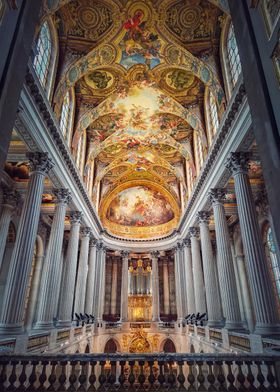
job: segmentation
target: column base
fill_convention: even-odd
[[[59,328],[68,328],[69,326],[69,329],[72,325],[72,321],[68,320],[60,320],[56,323],[56,327]]]
[[[4,324],[0,323],[0,335],[20,335],[24,333],[25,331],[25,329],[22,323],[10,324]]]
[[[219,321],[215,320],[208,320],[206,326],[210,328],[225,328],[225,324],[224,321],[220,320]]]
[[[54,327],[53,322],[49,322],[39,321],[38,323],[37,321],[35,325],[34,323],[33,329],[36,330],[49,330],[55,328],[55,325]]]
[[[244,325],[243,322],[226,321],[224,326],[223,328],[228,330],[231,331],[246,332],[247,332],[247,330]]]
[[[275,338],[275,334],[276,335],[280,336],[280,324],[272,324],[259,323],[257,322],[254,330],[254,334],[256,335],[269,336],[273,335]]]

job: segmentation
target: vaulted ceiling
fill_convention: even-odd
[[[226,1],[194,0],[132,1],[90,0],[48,1],[48,7],[59,32],[59,63],[54,99],[55,111],[59,112],[64,95],[70,88],[76,95],[73,147],[75,152],[80,135],[85,131],[87,135],[86,168],[94,161],[94,185],[93,202],[98,204],[98,212],[106,229],[116,235],[141,238],[168,234],[176,228],[189,193],[186,180],[186,161],[190,164],[195,176],[194,134],[200,135],[203,142],[203,150],[207,153],[205,127],[204,98],[205,88],[210,88],[222,107],[224,98],[219,57],[221,26],[226,10]]]

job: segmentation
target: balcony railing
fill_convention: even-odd
[[[261,356],[244,355],[238,356],[223,354],[147,354],[141,355],[127,354],[104,354],[62,355],[58,354],[54,356],[2,356],[0,360],[0,391],[96,391],[122,391],[126,390],[153,391],[243,391],[280,391],[280,355],[265,355]]]

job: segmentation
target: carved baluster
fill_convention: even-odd
[[[112,361],[112,359],[110,362],[111,366],[110,375],[109,373],[108,379],[109,380],[107,380],[110,385],[110,389],[112,390],[114,385],[116,381],[116,361]]]
[[[55,361],[51,361],[50,363],[52,367],[51,368],[51,373],[48,379],[48,380],[50,384],[49,389],[48,387],[48,391],[52,391],[52,392],[56,390],[54,385],[56,381],[56,366],[57,362]]]
[[[205,386],[205,378],[202,371],[203,361],[197,361],[198,371],[197,379],[199,383],[199,388],[198,386],[199,391],[205,391],[207,390]]]
[[[271,391],[277,391],[277,387],[275,387],[275,382],[276,380],[274,375],[272,371],[273,366],[274,368],[273,362],[269,361],[267,361],[267,368],[268,372],[267,376],[267,380],[269,384],[268,390]]]
[[[97,363],[96,361],[92,361],[90,362],[91,366],[91,373],[89,377],[89,382],[90,386],[89,387],[88,392],[92,392],[96,391],[95,384],[97,377],[96,379],[95,371],[95,367]]]
[[[170,385],[170,389],[173,390],[176,388],[176,378],[173,372],[173,363],[174,363],[173,361],[169,361],[169,373],[167,379],[168,384]]]
[[[237,379],[240,384],[238,387],[238,390],[241,391],[245,391],[246,389],[244,385],[245,381],[245,377],[243,373],[242,368],[243,362],[241,361],[236,361],[236,363],[238,367],[238,372]]]
[[[187,378],[190,385],[189,386],[188,391],[196,391],[195,384],[194,386],[195,382],[195,377],[193,371],[194,362],[192,361],[187,361],[187,363],[189,367],[189,373]]]
[[[16,373],[16,366],[18,363],[18,361],[11,361],[12,369],[12,371],[9,377],[9,382],[10,384],[8,390],[12,390],[11,391],[16,389],[15,385],[14,387],[14,383],[15,383],[17,378]]]
[[[58,391],[65,391],[66,389],[65,385],[66,381],[66,369],[67,361],[61,361],[59,362],[61,369],[61,373],[58,378],[59,384]]]
[[[226,380],[223,369],[223,362],[219,361],[217,361],[218,369],[218,373],[217,380],[219,383],[220,384],[218,390],[221,391],[225,391],[226,389],[226,388],[225,382]]]
[[[121,372],[119,377],[118,380],[120,384],[120,389],[122,390],[123,387],[126,380],[125,373],[124,369],[125,367],[126,362],[124,361],[120,361]]]
[[[81,372],[78,378],[80,385],[77,391],[81,392],[85,392],[86,391],[86,387],[85,385],[87,380],[86,371],[86,367],[87,363],[84,361],[80,361],[79,363],[81,368]]]
[[[128,380],[130,384],[130,389],[133,390],[133,386],[135,382],[135,378],[133,370],[135,363],[135,361],[129,361],[130,370],[130,374],[129,375]]]
[[[226,364],[228,368],[228,372],[227,379],[229,383],[228,390],[231,391],[237,391],[237,390],[234,385],[235,378],[232,372],[232,368],[231,367],[233,362],[231,361],[225,361]]]
[[[0,364],[1,368],[0,379],[0,390],[5,390],[4,383],[6,382],[7,378],[7,366],[9,362],[7,361],[2,361],[1,359]]]
[[[177,379],[179,383],[179,391],[185,391],[186,389],[184,385],[186,379],[183,372],[183,361],[178,361],[179,371],[179,373]]]
[[[69,392],[73,392],[76,391],[75,384],[77,380],[77,375],[76,377],[75,369],[77,362],[78,361],[70,361],[71,369],[71,373],[69,379],[69,383],[70,385],[68,389]]]
[[[252,372],[252,371],[251,367],[252,363],[251,361],[245,361],[245,363],[247,366],[248,372],[247,376],[247,380],[250,386],[249,389],[251,391],[255,391],[256,389],[256,387],[254,385],[255,378]]]
[[[158,382],[160,383],[160,387],[162,391],[162,389],[165,381],[165,377],[163,372],[164,362],[160,361],[158,362],[159,368]]]
[[[259,383],[260,384],[258,388],[259,391],[266,391],[266,387],[264,386],[265,378],[263,374],[262,373],[261,367],[262,363],[262,361],[255,361],[255,363],[257,366],[258,371],[257,376],[257,380]]]
[[[98,379],[99,383],[100,384],[98,389],[100,390],[104,389],[104,386],[106,382],[105,368],[104,370],[105,365],[105,361],[99,361],[99,364],[101,368],[101,372]]]
[[[149,367],[150,371],[149,374],[148,379],[150,386],[149,390],[150,389],[153,389],[155,381],[156,381],[156,379],[154,375],[153,369],[154,361],[152,361],[152,360],[148,362]]]
[[[35,383],[37,379],[36,368],[39,362],[37,361],[31,361],[32,366],[32,370],[31,373],[29,377],[29,388],[28,386],[27,391],[33,391],[35,390],[34,383]]]
[[[20,389],[25,390],[25,386],[24,385],[27,379],[26,371],[26,367],[29,362],[30,361],[21,361],[22,368],[21,373],[19,376],[19,384],[20,382],[18,389],[20,390],[22,390]]]
[[[140,373],[138,377],[138,381],[141,387],[142,390],[143,388],[143,386],[145,382],[145,377],[143,369],[144,363],[144,361],[139,361],[140,371]]]
[[[40,384],[39,385],[38,390],[45,390],[44,383],[45,383],[47,379],[46,370],[46,366],[47,366],[49,362],[47,361],[41,361],[42,366],[42,370],[40,376],[39,375],[39,380]]]
[[[214,384],[215,384],[215,380],[216,380],[215,376],[213,372],[213,362],[211,361],[207,361],[208,368],[208,372],[207,379],[210,385],[208,389],[209,392],[216,391],[217,391],[217,389]]]

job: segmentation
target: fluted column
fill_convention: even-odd
[[[58,316],[58,325],[62,327],[66,327],[71,325],[72,314],[72,310],[74,297],[74,293],[76,273],[78,257],[79,238],[80,226],[83,213],[79,211],[74,211],[70,213],[70,218],[71,226],[69,239],[66,256],[65,264],[65,272],[61,294]]]
[[[112,279],[111,298],[111,302],[110,312],[113,316],[114,315],[116,314],[117,296],[117,266],[118,268],[117,260],[113,259],[112,262]]]
[[[61,254],[64,234],[64,227],[66,208],[71,199],[71,195],[68,189],[59,188],[52,191],[56,198],[56,205],[51,230],[45,261],[45,274],[42,278],[44,279],[44,283],[42,287],[43,293],[38,309],[37,320],[35,328],[40,329],[48,329],[53,327],[53,320],[57,315],[57,304],[58,296],[57,294],[58,290],[57,286],[59,273],[62,262]]]
[[[187,303],[188,314],[192,314],[196,312],[195,302],[194,287],[193,270],[192,263],[191,246],[191,242],[189,238],[184,239],[184,261],[185,267],[186,281]]]
[[[210,213],[207,211],[200,211],[197,215],[198,217],[200,230],[203,267],[205,287],[207,308],[208,320],[207,325],[210,327],[220,326],[221,324],[222,316],[220,302],[220,297],[218,288],[216,282],[215,270],[213,253],[210,235],[209,227]]]
[[[100,276],[99,293],[98,310],[97,315],[97,319],[100,323],[103,319],[104,308],[105,294],[105,283],[106,263],[106,249],[102,243],[102,246],[100,252]]]
[[[183,317],[182,304],[181,287],[180,274],[180,260],[179,247],[177,246],[174,250],[175,278],[175,288],[176,300],[177,316],[177,320],[178,322],[182,322]]]
[[[10,222],[12,218],[12,216],[16,209],[20,198],[20,194],[16,191],[12,191],[5,188],[3,190],[3,199],[2,210],[0,220],[0,272],[5,251]]]
[[[101,283],[100,282],[101,276],[100,278],[101,270],[102,257],[103,247],[103,243],[99,241],[96,245],[96,267],[94,277],[93,288],[94,286],[92,313],[97,320],[99,302],[100,294],[100,287]]]
[[[89,227],[85,227],[81,229],[82,240],[81,238],[80,255],[78,269],[76,285],[75,298],[74,312],[79,314],[80,313],[84,314],[85,307],[85,303],[86,285],[88,269],[89,244],[89,242],[91,233],[91,229]]]
[[[160,320],[160,315],[159,294],[159,282],[158,261],[159,253],[160,252],[156,251],[151,253],[152,263],[152,321],[157,322]]]
[[[210,193],[210,197],[213,207],[214,214],[217,249],[217,262],[219,282],[221,291],[221,297],[223,313],[226,320],[225,324],[225,328],[230,329],[243,329],[240,310],[238,300],[238,296],[231,250],[229,233],[227,223],[223,202],[225,197],[225,193],[224,189],[217,188],[215,189],[211,189]]]
[[[279,328],[275,302],[263,247],[262,240],[252,193],[249,181],[248,172],[248,154],[241,152],[231,153],[226,165],[233,175],[241,233],[248,270],[248,273],[255,311],[256,319],[255,333],[260,334],[271,334],[275,333],[279,334]]]
[[[30,177],[26,195],[23,206],[15,243],[10,265],[4,297],[3,305],[0,320],[0,333],[6,333],[10,334],[22,332],[23,326],[23,319],[26,291],[31,270],[34,247],[38,226],[40,211],[41,200],[44,186],[44,180],[46,175],[53,165],[47,153],[28,153],[27,156],[30,161]]]
[[[187,299],[187,291],[186,276],[185,265],[184,254],[184,250],[185,244],[182,242],[177,244],[178,250],[178,254],[179,264],[178,262],[179,274],[181,292],[182,314],[183,319],[187,316],[188,312]]]
[[[163,288],[164,306],[164,313],[165,315],[169,315],[170,313],[170,305],[169,286],[168,265],[168,262],[169,261],[165,260],[163,262]]]
[[[125,251],[121,251],[122,259],[122,275],[121,296],[121,321],[127,321],[128,319],[128,262],[129,252]]]
[[[202,266],[200,250],[200,244],[198,238],[197,239],[198,233],[198,229],[195,227],[190,227],[189,232],[191,243],[192,265],[193,269],[194,289],[195,299],[196,313],[202,313],[206,312],[205,288],[204,286]]]
[[[94,286],[94,281],[96,265],[96,248],[97,240],[91,237],[90,239],[89,246],[89,255],[88,270],[86,288],[85,310],[85,313],[90,314],[92,313],[93,304]]]

